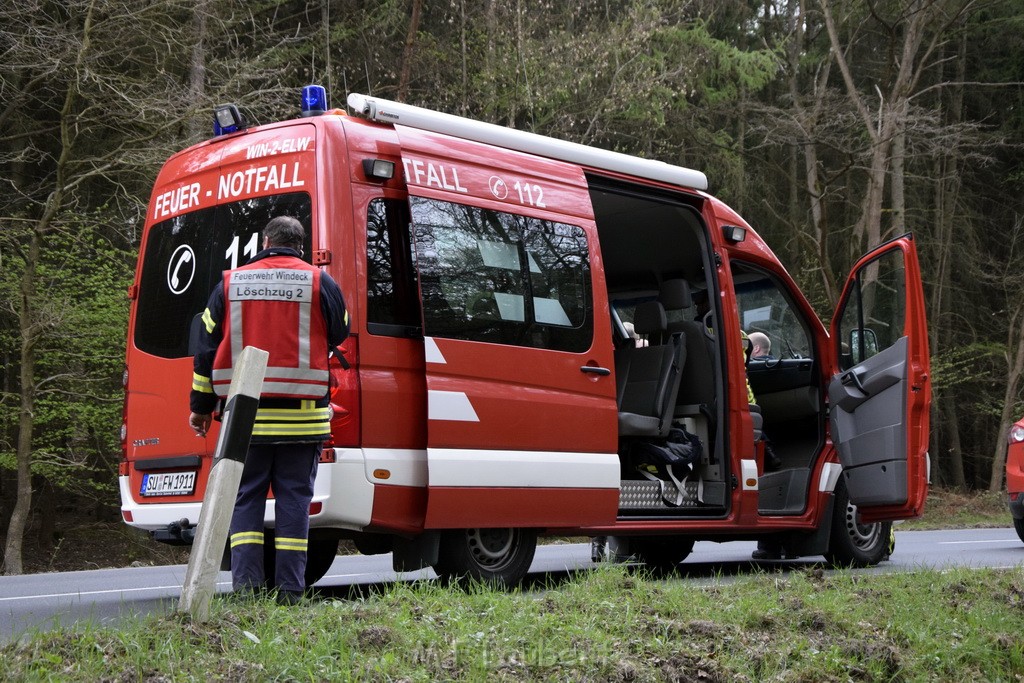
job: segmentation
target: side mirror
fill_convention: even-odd
[[[879,350],[877,338],[874,330],[867,328],[858,328],[850,331],[849,336],[849,345],[852,358],[855,363],[862,361],[877,354]]]

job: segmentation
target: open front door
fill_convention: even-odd
[[[829,389],[831,436],[841,462],[851,503],[857,505],[863,522],[917,517],[923,509],[928,483],[928,437],[930,396],[929,361],[923,292],[915,246],[910,234],[880,246],[861,259],[848,279],[830,328],[835,363]]]
[[[413,234],[422,305],[428,399],[428,492],[426,528],[571,527],[614,523],[618,505],[619,472],[613,356],[607,300],[591,206],[581,168],[422,131],[397,126],[410,201]]]

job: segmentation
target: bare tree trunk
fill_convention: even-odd
[[[193,13],[193,25],[195,33],[190,61],[189,76],[189,100],[194,107],[205,99],[206,56],[205,52],[207,9],[207,0],[197,0]],[[204,138],[207,124],[202,123],[197,115],[190,118],[189,133],[189,138],[194,142]]]
[[[964,471],[963,458],[963,452],[958,421],[958,410],[954,395],[950,392],[945,392],[939,401],[940,407],[939,412],[942,416],[941,422],[947,435],[948,442],[945,453],[946,463],[946,471],[949,477],[944,483],[949,486],[962,490],[967,490],[967,484]],[[934,468],[941,472],[940,468]]]
[[[463,116],[467,116],[469,112],[468,69],[468,53],[467,30],[467,22],[465,0],[461,0],[459,5],[461,25],[460,30],[461,62],[461,107],[460,112]]]
[[[36,390],[35,375],[35,346],[44,332],[36,302],[36,274],[41,258],[43,241],[64,201],[67,169],[72,150],[73,109],[77,96],[78,78],[89,49],[96,0],[92,0],[88,8],[83,25],[81,42],[74,67],[75,78],[69,83],[60,115],[61,151],[57,161],[53,191],[49,196],[42,214],[31,233],[29,244],[25,254],[25,269],[20,286],[19,317],[21,340],[21,406],[16,454],[17,468],[17,486],[16,501],[8,527],[4,555],[4,572],[9,575],[21,574],[23,570],[23,542],[32,500],[31,464]]]
[[[397,101],[404,102],[407,98],[411,76],[411,69],[415,54],[416,37],[418,33],[422,9],[422,0],[412,0],[411,15],[403,51],[402,61],[396,97]]]
[[[35,400],[35,354],[34,347],[38,339],[38,331],[35,327],[35,288],[36,270],[41,251],[42,233],[37,229],[32,232],[29,247],[26,253],[25,271],[22,276],[18,311],[19,315],[21,340],[20,365],[21,399],[16,457],[17,485],[15,503],[8,526],[4,555],[4,573],[10,575],[23,574],[23,541],[32,501],[31,455]]]
[[[891,191],[891,218],[890,235],[900,235],[906,232],[905,174],[906,132],[902,124],[894,137],[892,150]],[[902,105],[903,111],[899,116],[900,121],[906,121],[908,105],[905,101]]]
[[[955,348],[959,341],[953,338],[954,327],[945,323],[950,305],[948,294],[950,284],[954,245],[954,216],[960,189],[959,156],[956,146],[935,157],[933,174],[935,181],[935,214],[934,223],[936,227],[935,252],[933,259],[934,283],[930,293],[931,308],[929,315],[932,353],[937,354],[940,349]],[[943,459],[944,467],[936,468],[948,476],[946,484],[963,490],[967,488],[960,435],[958,406],[951,389],[942,389],[934,408],[942,418],[932,423],[941,426],[940,435],[944,433],[947,443],[935,453]],[[950,123],[957,124],[962,120],[963,98],[963,85],[953,85],[951,102],[947,110]],[[954,83],[963,84],[966,72],[966,34],[962,33],[959,42]]]
[[[889,171],[891,147],[898,133],[903,129],[910,96],[928,64],[928,58],[938,43],[943,29],[936,30],[931,43],[922,51],[926,27],[938,15],[939,9],[935,3],[927,4],[908,14],[900,24],[900,32],[893,31],[894,40],[901,39],[901,44],[894,46],[896,73],[885,93],[878,89],[879,101],[877,120],[872,117],[866,99],[858,89],[846,58],[845,48],[840,39],[828,0],[819,0],[832,48],[832,53],[842,74],[848,96],[858,111],[871,143],[870,159],[866,190],[861,205],[861,214],[855,225],[855,250],[876,246],[881,240],[881,220],[885,183]]]
[[[790,70],[789,89],[797,121],[802,131],[802,144],[805,178],[805,184],[810,204],[811,223],[809,236],[814,245],[814,256],[819,264],[822,284],[830,306],[834,306],[837,301],[836,280],[832,271],[828,247],[828,230],[822,197],[823,189],[819,172],[819,161],[817,153],[817,130],[824,106],[827,82],[833,60],[829,58],[813,80],[813,106],[809,109],[803,105],[799,84],[800,66],[804,51],[804,6],[802,0],[795,0],[797,9],[788,12],[792,22],[789,29],[795,35],[790,44],[788,57]]]

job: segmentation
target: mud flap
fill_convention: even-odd
[[[834,510],[835,499],[834,495],[829,497],[818,528],[812,532],[793,533],[783,536],[782,544],[785,549],[787,557],[824,555],[828,551],[830,540]]]
[[[415,571],[433,566],[438,563],[440,534],[436,531],[430,531],[411,538],[395,537],[393,548],[393,569],[397,572]]]

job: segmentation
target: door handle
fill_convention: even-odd
[[[581,372],[595,374],[601,376],[607,376],[611,374],[611,370],[607,368],[598,366],[593,366],[585,365],[580,368]]]
[[[856,372],[850,371],[843,375],[840,381],[845,386],[849,386],[853,385],[859,391],[866,396],[870,395],[863,384],[860,374]]]

